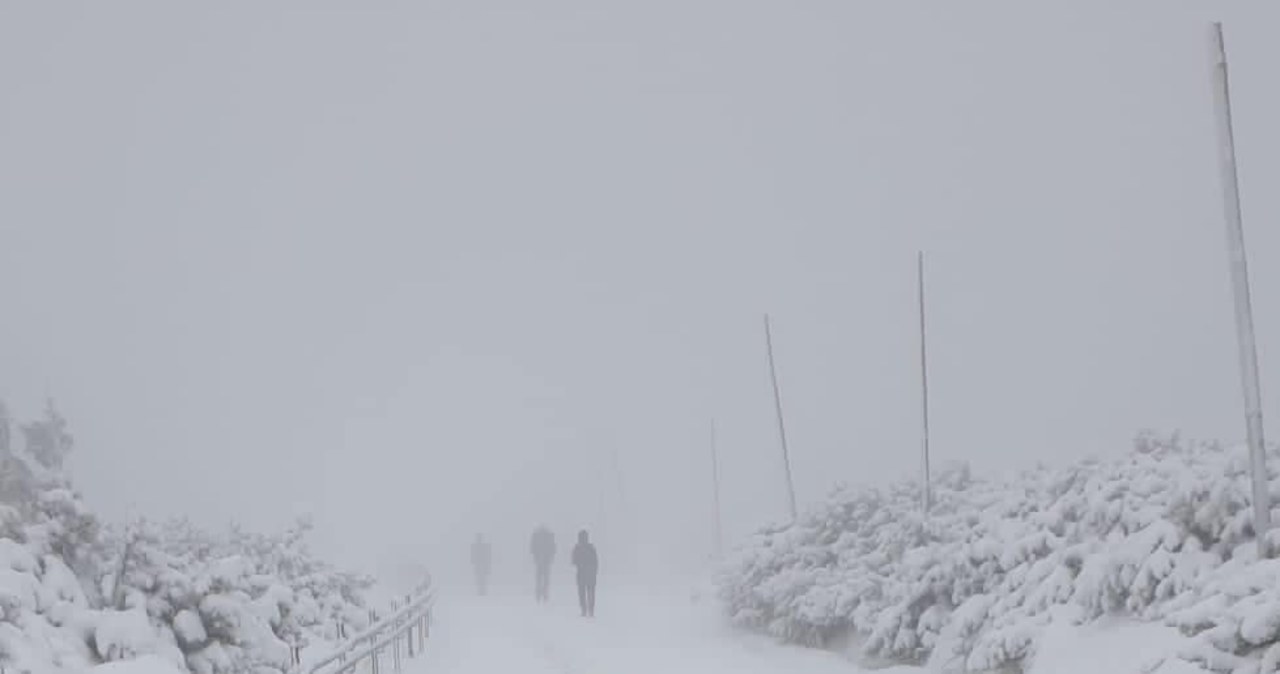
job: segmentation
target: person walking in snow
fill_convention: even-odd
[[[536,600],[541,603],[549,600],[549,589],[550,571],[556,550],[554,535],[546,526],[539,526],[532,535],[530,546],[530,551],[534,559],[535,567],[535,588]]]
[[[484,538],[482,534],[477,534],[471,548],[471,560],[475,574],[478,592],[480,596],[486,595],[491,568],[491,546]]]
[[[590,542],[587,530],[581,530],[578,535],[578,540],[572,552],[572,563],[577,569],[576,577],[580,606],[583,617],[594,617],[595,597],[598,568],[598,556],[595,546]]]

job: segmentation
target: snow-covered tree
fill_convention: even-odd
[[[290,648],[336,640],[342,624],[354,632],[368,625],[363,595],[373,582],[369,578],[332,567],[313,555],[305,542],[314,525],[305,518],[277,534],[248,533],[238,528],[222,532],[205,531],[184,518],[158,522],[139,520],[122,527],[103,524],[75,490],[62,462],[72,445],[66,422],[50,404],[41,420],[21,426],[27,439],[26,450],[0,453],[0,639],[0,668],[19,671],[81,671],[94,664],[153,655],[196,674],[282,673],[290,667]]]
[[[9,456],[11,449],[11,433],[12,421],[8,409],[3,400],[0,400],[0,458]]]
[[[67,429],[67,422],[58,412],[52,399],[47,401],[43,419],[22,426],[26,442],[27,453],[42,466],[51,469],[60,469],[66,456],[71,452],[74,444],[73,438]]]
[[[14,508],[22,508],[30,505],[34,498],[36,481],[27,463],[15,453],[12,443],[12,420],[4,403],[0,400],[0,502]]]

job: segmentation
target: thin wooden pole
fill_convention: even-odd
[[[787,489],[789,509],[792,522],[798,518],[797,504],[786,437],[780,391],[777,378],[772,343],[770,321],[768,314],[764,314],[764,321],[766,345],[777,418]]]
[[[1255,529],[1260,557],[1268,556],[1265,536],[1270,527],[1270,506],[1256,346],[1241,212],[1224,36],[1221,23],[1213,23],[1211,34],[1214,45],[1214,71],[1218,137],[1220,142],[1220,164],[1227,230],[1228,248],[1234,292],[1234,302],[1240,365],[1246,413],[1246,430],[1250,456]]]
[[[923,512],[927,515],[932,506],[930,466],[928,384],[925,309],[924,264],[923,251],[919,251],[918,256],[918,286],[920,345],[920,365],[922,396],[922,506]]]

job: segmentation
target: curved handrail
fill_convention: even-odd
[[[322,670],[336,662],[342,663],[333,673],[353,671],[357,663],[368,657],[373,657],[373,671],[377,673],[377,654],[386,647],[393,646],[397,670],[400,660],[399,639],[408,637],[409,655],[413,656],[415,640],[419,643],[419,651],[425,644],[435,594],[429,576],[412,591],[406,604],[387,617],[379,620],[361,632],[347,640],[328,655],[312,664],[307,668],[308,674],[322,674]],[[368,646],[359,647],[367,641]]]
[[[338,647],[330,657],[336,658],[342,653],[353,649],[362,641],[369,640],[377,636],[381,631],[419,606],[421,601],[434,599],[434,592],[431,586],[430,577],[412,591],[409,603],[391,615],[376,622],[350,638]],[[417,595],[416,599],[413,595]]]
[[[390,616],[379,621],[362,632],[350,638],[329,655],[313,664],[309,670],[314,672],[325,665],[337,660],[346,659],[349,655],[361,642],[374,640],[389,627],[395,626],[401,619],[431,603],[434,598],[434,593],[430,592],[414,600]]]
[[[399,641],[412,627],[412,625],[407,625],[403,628],[393,633],[388,634],[378,641],[371,644],[364,649],[348,656],[348,661],[338,671],[349,671],[353,670],[357,663],[367,657],[375,656],[379,652],[387,647],[399,642]]]

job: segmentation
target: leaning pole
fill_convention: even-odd
[[[1221,23],[1213,23],[1211,30],[1214,64],[1214,88],[1220,163],[1230,266],[1233,285],[1234,307],[1245,408],[1246,430],[1250,458],[1255,527],[1260,558],[1268,555],[1265,535],[1270,528],[1270,509],[1257,356],[1241,211],[1230,100],[1227,61]]]
[[[918,254],[918,290],[920,365],[921,387],[922,457],[922,483],[921,502],[923,515],[927,517],[932,505],[930,464],[929,412],[925,309],[924,268],[924,257],[921,250]]]
[[[765,313],[764,320],[766,346],[777,419],[788,496],[789,512],[793,523],[798,519],[797,501],[793,482],[785,429],[781,400],[774,359],[769,315]]]

